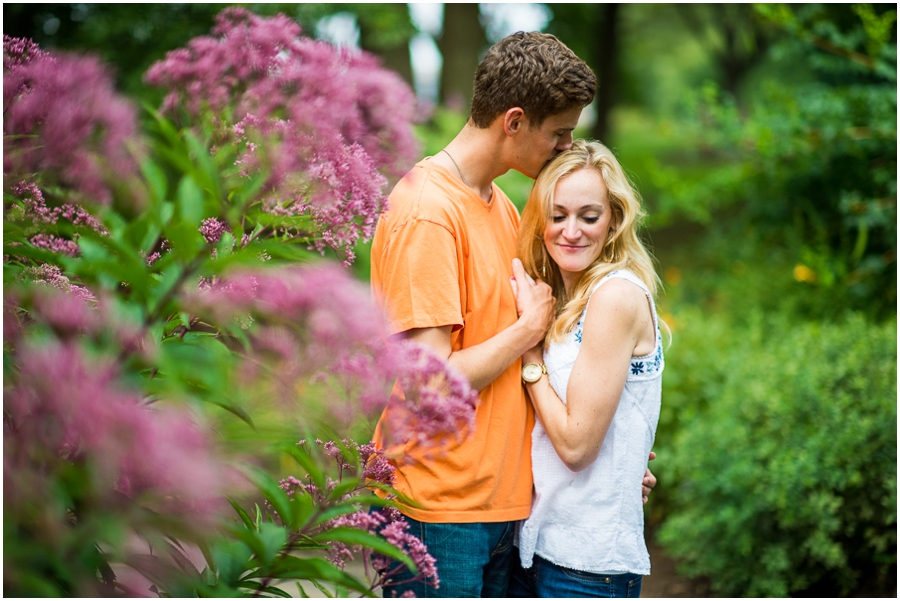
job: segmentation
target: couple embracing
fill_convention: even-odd
[[[411,457],[397,465],[397,489],[417,504],[400,508],[413,534],[419,536],[435,559],[441,581],[439,590],[401,574],[384,596],[499,597],[589,597],[640,596],[641,576],[649,573],[649,558],[644,540],[642,503],[656,481],[647,468],[659,413],[663,357],[654,300],[657,280],[650,257],[635,234],[641,211],[639,200],[614,155],[601,143],[572,140],[582,109],[593,100],[597,82],[589,67],[552,35],[519,32],[492,46],[476,71],[471,113],[464,129],[439,153],[418,163],[395,187],[376,230],[372,250],[372,290],[387,312],[392,333],[425,344],[442,356],[480,392],[474,430],[439,456],[418,456],[415,448],[404,449]],[[493,180],[512,168],[536,180],[522,217]],[[383,415],[375,439],[390,418]]]

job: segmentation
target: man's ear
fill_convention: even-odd
[[[515,135],[527,125],[527,119],[522,108],[518,107],[512,107],[505,112],[503,116],[503,121],[504,131],[506,135],[511,137]]]

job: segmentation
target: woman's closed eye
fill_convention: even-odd
[[[596,224],[599,220],[599,216],[587,216],[580,218],[588,224]],[[561,223],[566,220],[566,215],[553,215],[550,220],[554,223]]]

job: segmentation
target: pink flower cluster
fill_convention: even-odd
[[[24,273],[26,277],[39,284],[48,286],[54,289],[70,294],[83,301],[97,301],[96,297],[88,288],[74,284],[63,274],[59,267],[49,264],[41,264],[41,265],[27,268]]]
[[[67,203],[52,208],[47,206],[46,201],[41,190],[33,183],[22,181],[12,187],[13,195],[22,198],[25,215],[32,218],[36,223],[56,224],[61,217],[74,225],[87,227],[101,234],[107,234],[106,230],[97,218],[81,207]]]
[[[297,382],[312,379],[327,384],[336,394],[331,408],[338,417],[357,415],[359,411],[370,414],[381,410],[390,402],[387,436],[393,444],[413,439],[426,446],[441,442],[442,437],[463,435],[474,422],[474,409],[477,397],[464,378],[457,374],[439,357],[424,347],[410,343],[389,343],[384,338],[382,325],[370,301],[366,287],[335,266],[323,267],[306,267],[236,273],[221,279],[187,298],[187,308],[203,320],[224,325],[238,321],[248,327],[246,335],[251,344],[250,360],[244,372],[247,378],[274,373],[278,376],[273,384],[280,388],[284,400],[296,398]],[[389,390],[396,379],[406,395],[391,395]],[[260,370],[256,366],[277,362],[277,369]],[[354,400],[354,404],[348,406],[345,399]]]
[[[12,187],[12,194],[22,199],[19,211],[8,211],[6,217],[8,221],[15,221],[20,218],[30,220],[33,225],[39,228],[46,228],[56,225],[61,217],[73,225],[87,227],[104,235],[108,233],[98,220],[83,208],[68,203],[52,208],[48,207],[41,191],[35,184],[23,181]],[[34,246],[72,257],[80,255],[80,249],[74,240],[43,231],[29,237],[29,242]]]
[[[208,244],[214,244],[218,242],[223,234],[228,231],[227,224],[216,218],[207,218],[201,223],[200,232]]]
[[[329,523],[333,527],[345,527],[359,529],[381,537],[408,555],[418,570],[415,580],[422,580],[434,588],[439,588],[440,582],[434,557],[429,554],[425,545],[419,538],[409,532],[409,523],[402,519],[399,512],[392,508],[385,508],[379,511],[370,511],[363,510],[336,518]],[[379,580],[376,585],[397,585],[402,583],[396,581],[396,577],[403,569],[402,563],[391,567],[392,561],[388,557],[372,553],[372,564],[379,576]],[[329,553],[329,558],[338,568],[343,568],[348,560],[352,560],[354,551],[359,552],[359,548],[346,545],[342,543],[333,543]]]
[[[20,38],[16,38],[3,34],[3,67],[4,73],[13,71],[37,58],[43,58],[50,57],[48,53],[40,49],[40,47],[30,39]]]
[[[135,112],[131,104],[116,93],[110,74],[97,58],[66,55],[51,55],[37,50],[31,41],[4,36],[4,78],[3,89],[4,173],[41,173],[55,175],[63,185],[79,193],[83,200],[107,204],[112,200],[107,180],[110,176],[121,179],[137,171],[137,164],[129,149],[137,131]]]
[[[400,549],[412,559],[418,571],[416,580],[421,579],[437,589],[439,585],[436,563],[421,540],[409,532],[409,524],[403,520],[399,511],[393,507],[384,507],[376,511],[361,510],[334,518],[327,523],[327,528],[351,528],[358,529],[383,538]],[[373,442],[361,445],[353,441],[343,440],[340,445],[332,441],[324,442],[316,438],[315,443],[325,455],[334,458],[337,462],[342,474],[347,470],[355,471],[361,478],[361,487],[351,492],[345,500],[349,500],[373,482],[388,486],[394,485],[395,469]],[[327,495],[337,482],[329,482],[329,491],[320,491],[313,483],[305,483],[292,476],[281,481],[280,486],[292,497],[298,494],[310,495],[320,508],[328,503]],[[383,586],[387,584],[401,584],[395,579],[403,570],[403,566],[398,564],[392,565],[391,559],[371,552],[372,564],[380,578],[373,586]],[[361,547],[332,541],[329,545],[328,559],[341,569],[354,558],[354,554],[362,551]],[[306,440],[298,442],[299,446],[306,447]]]
[[[390,445],[412,433],[419,444],[431,446],[440,446],[450,434],[458,441],[468,435],[475,424],[475,408],[478,396],[467,380],[427,347],[406,341],[396,346],[397,359],[404,368],[398,371],[397,383],[385,415],[384,428],[385,444]],[[402,395],[397,392],[397,386],[403,391]]]
[[[419,153],[410,125],[416,114],[416,100],[409,87],[398,75],[381,67],[375,58],[364,53],[340,48],[302,36],[300,26],[285,16],[259,17],[240,7],[230,7],[218,14],[212,36],[195,37],[186,47],[171,52],[148,70],[145,81],[169,90],[162,110],[181,113],[192,119],[202,119],[211,109],[221,137],[218,147],[239,146],[238,164],[245,175],[264,168],[268,174],[267,197],[262,208],[278,215],[310,215],[316,230],[292,233],[299,237],[312,236],[314,246],[321,251],[328,245],[353,260],[348,253],[359,237],[369,238],[378,215],[384,208],[382,169],[397,176],[403,173]]]
[[[139,398],[119,385],[116,366],[112,362],[88,358],[78,346],[66,342],[39,346],[26,345],[17,352],[18,374],[5,396],[4,475],[4,495],[7,502],[25,501],[37,492],[29,487],[48,470],[63,469],[66,462],[90,463],[95,481],[89,483],[96,500],[112,508],[122,503],[112,491],[146,504],[153,509],[192,515],[194,520],[209,521],[222,507],[221,488],[227,480],[225,468],[217,459],[207,435],[188,415],[180,411],[149,408],[141,403]]]

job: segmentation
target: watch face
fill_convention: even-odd
[[[523,379],[529,382],[534,382],[538,380],[542,376],[542,371],[539,365],[531,363],[533,364],[528,364],[523,367]]]

